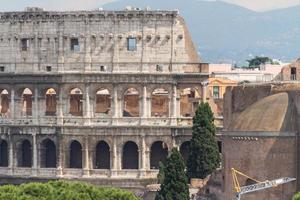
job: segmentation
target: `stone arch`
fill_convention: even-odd
[[[198,106],[201,98],[201,94],[197,88],[189,87],[188,88],[184,88],[180,90],[180,115],[183,117],[193,117]]]
[[[0,95],[0,110],[1,116],[4,116],[9,113],[9,94],[7,90],[6,89],[2,89],[4,90],[1,90]]]
[[[153,90],[151,98],[151,116],[154,117],[168,117],[169,113],[169,91],[163,88],[157,88]]]
[[[1,140],[0,143],[0,167],[7,167],[8,165],[8,142],[7,144],[6,140]]]
[[[163,164],[166,160],[168,155],[168,149],[167,144],[161,141],[156,141],[151,145],[150,156],[150,168],[153,169],[159,169],[159,164],[161,161]]]
[[[189,154],[189,149],[190,141],[186,141],[182,143],[180,147],[180,152],[182,156],[185,163],[187,163],[188,158]]]
[[[51,140],[49,139],[45,139],[41,144],[41,167],[46,168],[56,168],[57,164],[57,154],[56,147],[55,143]]]
[[[71,89],[69,94],[70,102],[70,109],[69,113],[74,116],[83,116],[83,94],[81,89],[77,88],[72,88],[74,89]]]
[[[17,152],[18,167],[32,167],[32,146],[30,141],[26,139],[24,139],[19,145]]]
[[[138,146],[135,142],[131,141],[129,141],[125,143],[123,147],[122,162],[122,169],[138,169],[139,167],[139,157]]]
[[[104,141],[99,141],[96,147],[96,157],[95,168],[98,169],[110,169],[110,148],[108,144]]]
[[[123,112],[123,116],[126,117],[139,117],[140,113],[140,104],[139,99],[140,99],[139,95],[139,91],[135,88],[132,87],[128,89],[124,92],[124,99]]]
[[[22,115],[25,116],[32,116],[32,109],[33,95],[32,91],[28,88],[25,88],[22,93]]]
[[[57,99],[56,101],[57,95],[57,94],[54,88],[51,88],[47,89],[45,96],[46,102],[46,106],[45,104],[46,108],[45,115],[48,116],[54,116],[56,115]]]
[[[69,148],[70,153],[69,162],[69,168],[82,168],[82,147],[80,143],[81,142],[75,141],[77,140],[73,140],[70,145],[70,150]]]
[[[111,111],[111,95],[108,89],[102,88],[103,89],[99,89],[96,93],[96,105],[95,111],[96,113],[100,113],[110,115]]]

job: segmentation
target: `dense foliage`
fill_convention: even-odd
[[[164,165],[159,168],[164,171],[159,174],[163,174],[163,178],[160,189],[156,195],[155,200],[189,200],[189,194],[188,181],[185,172],[185,165],[182,157],[178,150],[175,148],[173,148],[171,154],[166,161]]]
[[[216,128],[214,124],[214,116],[208,103],[201,103],[197,109],[196,113],[193,119],[192,138],[189,148],[189,156],[187,162],[187,174],[189,178],[198,178],[202,179],[206,177],[219,167],[220,163],[220,157],[217,143],[215,139]]]
[[[260,66],[260,65],[268,63],[273,64],[279,64],[275,62],[270,58],[268,57],[261,57],[257,56],[254,58],[246,61],[249,63],[249,67],[251,68]]]
[[[0,200],[140,200],[135,195],[129,192],[118,189],[110,188],[103,188],[97,187],[86,183],[74,182],[56,181],[52,181],[47,183],[33,183],[23,184],[18,186],[10,185],[0,186]]]
[[[296,193],[293,197],[292,200],[300,200],[300,192]]]

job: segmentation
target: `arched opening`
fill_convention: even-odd
[[[46,91],[46,110],[45,115],[48,116],[55,116],[56,114],[56,104],[57,106],[56,97],[56,91],[52,88],[51,88]]]
[[[48,139],[47,139],[42,142],[41,153],[41,167],[48,168],[56,168],[57,161],[56,154],[56,146],[55,144],[52,140]]]
[[[167,145],[163,142],[161,141],[157,141],[152,144],[150,154],[150,168],[153,169],[159,169],[159,164],[160,162],[164,163],[166,161],[168,154],[168,149]]]
[[[182,117],[193,117],[198,106],[200,101],[201,97],[197,89],[193,88],[185,88],[180,91],[180,113]]]
[[[124,103],[123,116],[126,117],[139,117],[139,92],[134,88],[129,88],[124,94]]]
[[[7,167],[8,165],[8,145],[6,141],[5,140],[1,140],[0,145],[0,167]]]
[[[104,141],[101,141],[97,144],[96,149],[96,159],[95,168],[98,169],[110,169],[110,149],[108,144]]]
[[[123,147],[122,166],[123,169],[138,169],[139,165],[139,160],[138,147],[135,142],[129,141],[128,142],[127,141]]]
[[[4,89],[4,90],[1,91],[0,96],[0,110],[1,116],[6,116],[9,112],[9,96],[8,91]]]
[[[21,143],[19,151],[21,151],[22,152],[18,152],[18,158],[19,156],[18,162],[19,160],[18,165],[20,167],[31,167],[32,165],[32,146],[30,142],[31,141],[25,140]]]
[[[182,143],[180,147],[180,152],[182,156],[185,163],[187,163],[188,158],[189,154],[189,149],[190,141],[185,141],[187,142]]]
[[[151,105],[151,116],[154,117],[168,117],[169,113],[169,95],[168,91],[162,88],[157,88],[159,89],[155,89],[152,94]]]
[[[72,168],[82,168],[82,148],[81,144],[77,141],[73,141],[70,146],[70,160],[69,167]]]
[[[74,116],[82,116],[83,114],[83,95],[82,91],[78,88],[75,88],[71,90],[70,95],[70,114]]]
[[[23,91],[22,96],[22,110],[23,116],[32,116],[32,100],[33,96],[32,92],[29,88],[25,88]]]
[[[111,106],[111,96],[108,90],[106,89],[100,89],[102,90],[98,90],[96,94],[96,113],[100,113],[109,115],[110,114]]]

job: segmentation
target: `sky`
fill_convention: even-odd
[[[8,0],[10,1],[4,0],[0,0],[1,8],[0,6],[0,11],[19,11],[24,10],[25,7],[31,6],[35,6],[44,8],[47,10],[74,10],[95,9],[101,7],[103,4],[114,1],[116,0]],[[300,5],[300,0],[221,0],[223,1],[231,3],[245,7],[252,10],[259,11],[263,11],[281,8],[297,5]],[[193,0],[186,0],[187,2]]]

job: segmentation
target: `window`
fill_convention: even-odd
[[[292,67],[291,70],[291,80],[296,80],[297,79],[296,76],[297,72],[296,67]]]
[[[29,39],[28,38],[25,38],[21,39],[21,47],[22,51],[27,51],[29,48]]]
[[[136,38],[128,38],[127,41],[127,50],[130,51],[136,51],[137,49],[137,42]]]
[[[0,66],[0,72],[4,72],[5,71],[5,67],[4,66]]]
[[[100,71],[103,71],[101,72],[106,71],[106,67],[104,66],[100,66]]]
[[[163,66],[160,65],[156,65],[156,71],[158,72],[162,72],[163,70]]]
[[[46,66],[46,70],[47,72],[51,72],[52,71],[52,67],[50,66]]]
[[[71,38],[71,48],[70,46],[71,50],[71,51],[78,52],[80,51],[80,47],[78,38]]]
[[[219,86],[213,86],[213,98],[216,99],[220,98],[219,95]]]

